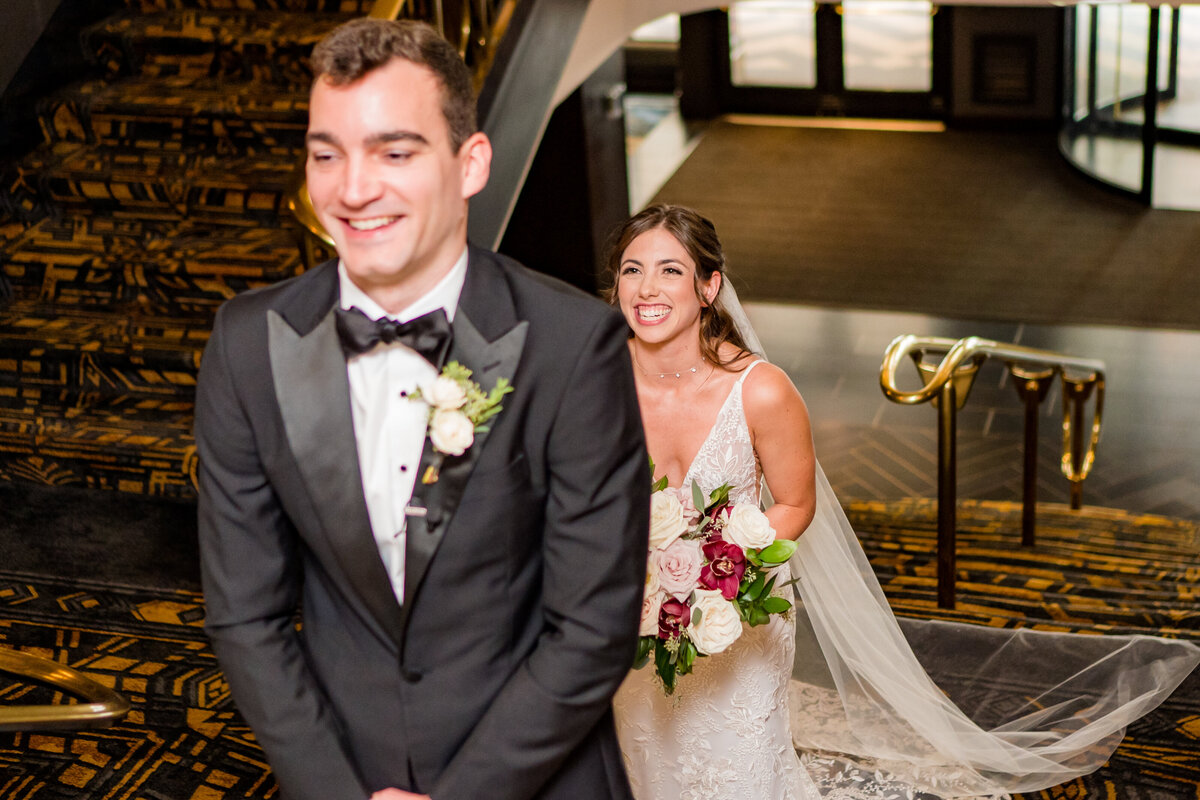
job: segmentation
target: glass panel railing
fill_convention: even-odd
[[[1130,4],[1126,5],[1080,5],[1071,10],[1070,40],[1066,41],[1068,90],[1061,144],[1064,155],[1081,170],[1106,183],[1132,193],[1153,207],[1200,210],[1200,182],[1193,177],[1200,173],[1200,8]]]
[[[1110,109],[1114,118],[1134,121],[1143,119],[1143,109],[1140,99],[1145,93],[1146,85],[1149,18],[1150,10],[1147,5],[1111,6],[1097,6],[1096,106],[1099,110]]]

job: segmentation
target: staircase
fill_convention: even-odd
[[[82,486],[178,498],[193,497],[196,458],[191,426],[196,372],[218,304],[239,292],[295,275],[303,269],[301,232],[284,207],[302,156],[310,74],[305,59],[313,44],[339,23],[369,12],[374,0],[125,0],[113,4],[117,12],[80,32],[79,43],[96,76],[40,99],[36,112],[44,138],[39,147],[0,170],[0,481]]]

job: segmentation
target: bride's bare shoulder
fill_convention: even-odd
[[[743,384],[743,402],[749,416],[768,417],[783,411],[793,411],[805,408],[803,399],[787,373],[776,365],[767,362],[758,364],[746,378]],[[753,361],[748,361],[747,366]]]

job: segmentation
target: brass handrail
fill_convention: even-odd
[[[1105,385],[1104,362],[975,337],[960,339],[901,335],[888,346],[880,372],[880,384],[885,395],[894,402],[911,405],[933,401],[939,412],[938,537],[938,605],[945,608],[954,608],[956,497],[955,454],[956,412],[965,402],[979,368],[991,356],[1006,362],[1017,391],[1026,406],[1025,454],[1022,543],[1031,546],[1035,542],[1037,410],[1056,374],[1063,376],[1062,471],[1071,483],[1071,508],[1082,507],[1082,484],[1092,469],[1100,436]],[[913,360],[926,382],[916,392],[899,389],[895,375],[906,356]],[[1083,407],[1094,390],[1096,400],[1086,449],[1077,433],[1083,426]],[[927,354],[944,354],[935,367],[924,360]]]
[[[1102,379],[1105,366],[1103,361],[1070,356],[1059,353],[999,342],[972,336],[957,340],[939,337],[918,337],[914,335],[902,335],[893,340],[887,349],[881,369],[881,387],[890,400],[904,404],[917,404],[931,400],[956,369],[969,359],[979,356],[1000,358],[1006,361],[1025,365],[1077,370],[1087,374],[1096,374]],[[917,392],[905,392],[896,387],[895,376],[898,366],[904,359],[918,351],[947,353],[933,378]]]
[[[72,704],[22,705],[0,705],[0,732],[101,727],[109,725],[125,716],[132,708],[130,702],[121,695],[74,669],[50,660],[7,648],[0,648],[0,671],[54,686],[87,702]]]
[[[473,70],[476,88],[481,85],[494,60],[498,46],[511,21],[517,0],[463,0],[461,7],[461,18],[451,31],[447,30],[443,0],[422,3],[417,0],[376,0],[368,17],[379,19],[421,18],[423,14],[432,14],[431,24],[452,42]],[[313,236],[331,248],[335,246],[333,239],[325,229],[313,207],[301,166],[296,187],[287,197],[287,206],[300,224]],[[305,248],[306,266],[312,266],[312,248],[309,242]]]

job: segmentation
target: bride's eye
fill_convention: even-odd
[[[638,273],[638,268],[632,265],[628,265],[622,267],[619,274],[622,276]]]

